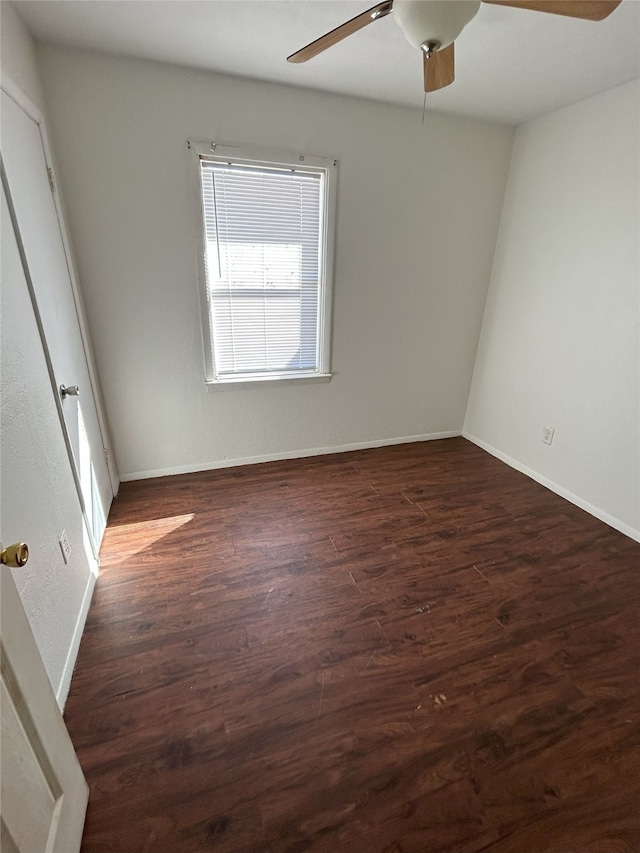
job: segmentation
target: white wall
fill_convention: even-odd
[[[86,538],[81,511],[44,356],[10,220],[3,206],[2,229],[2,301],[1,310],[2,413],[0,531],[4,546],[13,541],[27,540],[32,554],[26,567],[14,570],[14,578],[49,678],[60,706],[64,706],[97,571],[97,567]],[[1,60],[3,85],[18,88],[42,114],[46,109],[35,46],[27,30],[11,5],[3,2],[1,6]],[[65,566],[58,544],[58,538],[65,529],[71,546],[70,561]]]
[[[44,114],[45,110],[44,94],[37,59],[35,44],[28,30],[11,3],[3,0],[0,4],[0,53],[2,72],[8,75],[11,79],[39,110]]]
[[[464,435],[635,538],[640,538],[640,363],[639,340],[640,249],[639,182],[640,178],[639,89],[637,81],[521,126],[517,132],[486,309],[465,424]],[[540,442],[544,425],[557,430],[551,447]]]
[[[428,113],[423,127],[419,111],[162,65],[44,46],[40,52],[65,198],[122,479],[355,445],[461,432],[492,259],[513,136],[511,128]],[[332,379],[331,383],[217,391],[205,390],[186,153],[187,138],[257,144],[337,157],[339,170]]]

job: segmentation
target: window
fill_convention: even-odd
[[[305,155],[261,154],[247,150],[189,143],[197,171],[198,201],[199,265],[207,383],[219,385],[256,381],[329,377],[332,252],[335,217],[336,161]]]

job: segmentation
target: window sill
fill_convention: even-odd
[[[329,383],[332,377],[332,373],[312,373],[295,375],[289,374],[278,374],[270,376],[259,377],[253,376],[244,378],[236,377],[227,379],[211,380],[205,380],[206,389],[211,391],[230,390],[254,387],[264,387],[268,385],[299,385],[317,383]]]

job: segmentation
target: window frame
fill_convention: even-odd
[[[227,146],[213,142],[189,141],[187,145],[190,162],[190,178],[196,238],[197,272],[206,387],[212,389],[236,388],[273,382],[282,383],[303,383],[330,380],[331,337],[334,253],[336,222],[337,159],[308,154],[246,146]],[[322,239],[318,304],[318,369],[276,372],[260,374],[252,373],[218,376],[216,372],[211,310],[205,260],[206,254],[206,233],[201,182],[201,159],[213,162],[229,162],[259,166],[295,169],[322,173],[323,179],[323,208],[320,212]]]

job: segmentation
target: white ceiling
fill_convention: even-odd
[[[392,15],[375,22],[302,66],[286,63],[286,56],[374,4],[375,0],[15,0],[16,8],[36,38],[120,55],[157,60],[192,67],[418,107],[423,105],[422,56],[406,42]],[[597,23],[485,4],[456,42],[456,82],[445,89],[427,96],[427,108],[468,116],[517,124],[640,77],[640,0],[625,0],[607,20]]]

